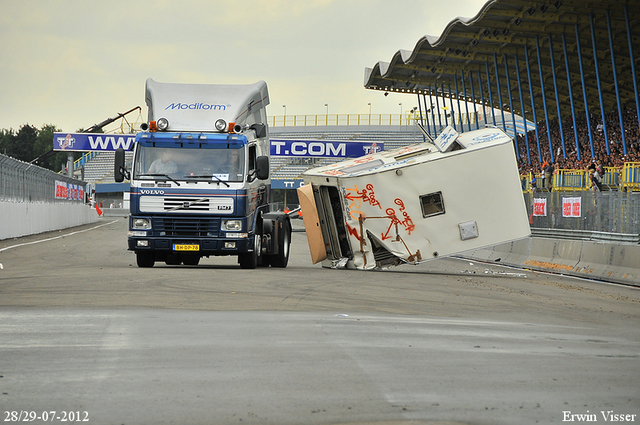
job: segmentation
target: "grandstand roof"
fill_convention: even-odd
[[[365,68],[365,88],[391,92],[444,94],[448,97],[450,85],[453,97],[463,98],[462,74],[465,80],[467,99],[472,100],[470,83],[474,84],[475,101],[481,100],[480,81],[486,105],[489,101],[487,86],[487,67],[492,82],[493,106],[502,110],[497,93],[496,68],[498,73],[503,104],[508,104],[505,61],[508,68],[509,82],[515,112],[520,113],[518,80],[521,85],[526,104],[531,105],[525,53],[529,56],[533,95],[536,110],[542,110],[543,101],[536,43],[537,37],[547,106],[552,116],[557,116],[557,110],[554,81],[556,81],[562,114],[571,112],[563,40],[566,45],[569,74],[576,110],[584,110],[582,80],[586,88],[589,110],[599,112],[600,98],[596,74],[592,36],[595,41],[605,112],[618,107],[611,54],[613,49],[619,94],[623,108],[635,108],[634,77],[631,65],[630,45],[632,45],[636,73],[640,72],[640,2],[636,0],[565,0],[541,1],[519,0],[489,0],[475,17],[467,20],[459,18],[450,22],[440,37],[423,36],[412,51],[398,50],[388,62],[379,62],[372,68]],[[579,61],[577,31],[584,74],[582,78]],[[531,108],[525,107],[527,119],[532,119]],[[457,79],[459,97],[454,93]],[[631,35],[631,44],[627,36],[627,26]],[[612,43],[609,37],[609,27],[612,34]],[[520,75],[517,79],[516,62]],[[474,81],[468,79],[471,72]]]

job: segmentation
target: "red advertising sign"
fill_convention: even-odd
[[[563,217],[581,217],[581,197],[574,197],[572,198],[562,198],[562,205]]]
[[[83,186],[71,184],[59,181],[55,181],[55,198],[58,199],[79,200],[82,201],[84,200],[84,190]]]
[[[533,216],[547,216],[547,200],[543,198],[534,198],[533,211]]]

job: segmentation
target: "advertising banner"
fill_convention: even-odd
[[[274,189],[296,189],[304,185],[304,181],[302,180],[280,180],[272,179],[271,182],[271,188]]]
[[[562,211],[563,217],[581,217],[581,197],[572,197],[570,198],[562,198]]]
[[[534,198],[533,209],[533,216],[547,216],[547,200],[544,198]]]
[[[55,180],[55,198],[60,199],[73,200],[84,201],[84,190],[83,186],[68,183]]]
[[[315,140],[287,140],[271,139],[271,156],[302,157],[346,158],[352,158],[379,152],[384,150],[384,143],[372,142],[357,142],[337,141]]]
[[[115,151],[118,147],[127,150],[131,149],[135,140],[135,135],[119,135],[105,134],[83,133],[54,133],[54,151]]]

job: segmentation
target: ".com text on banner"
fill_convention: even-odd
[[[372,142],[356,142],[336,141],[314,140],[285,140],[271,139],[271,156],[304,157],[346,158],[352,158],[379,152],[384,150],[384,143]]]

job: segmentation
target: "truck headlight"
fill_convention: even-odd
[[[141,229],[146,230],[151,229],[151,222],[149,218],[133,218],[132,221],[132,229]]]
[[[215,128],[220,132],[227,130],[227,124],[225,120],[223,119],[217,119],[215,123]]]
[[[161,131],[164,131],[168,129],[169,123],[167,119],[165,118],[159,118],[157,121],[157,129]]]
[[[223,220],[222,223],[222,230],[229,231],[237,231],[235,232],[242,230],[242,224],[241,220]]]

